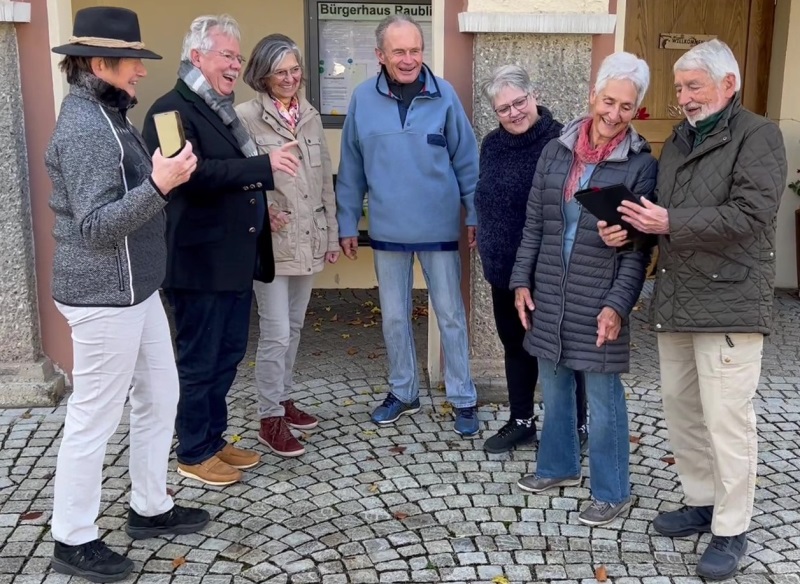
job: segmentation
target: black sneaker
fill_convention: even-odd
[[[79,545],[71,546],[55,541],[51,567],[54,571],[62,574],[78,576],[90,581],[98,583],[115,582],[127,578],[133,570],[134,565],[131,560],[111,550],[105,543],[98,539]]]
[[[705,551],[701,557],[696,567],[696,575],[709,580],[725,580],[730,578],[737,572],[739,562],[746,552],[748,542],[745,534],[727,537],[714,535]]]
[[[693,507],[685,506],[680,509],[673,511],[659,514],[653,521],[653,526],[656,532],[667,537],[686,537],[691,535],[710,532],[713,515],[713,506]]]
[[[580,453],[583,454],[587,452],[588,448],[589,437],[587,425],[583,425],[578,428],[578,433],[580,449]]]
[[[536,429],[532,422],[530,427],[529,427],[513,419],[508,422],[493,436],[487,439],[484,444],[484,451],[491,453],[501,453],[511,451],[517,446],[525,443],[536,442]]]
[[[210,522],[210,515],[206,510],[183,507],[176,504],[170,511],[151,517],[141,516],[132,509],[129,510],[128,520],[126,530],[129,536],[134,539],[142,539],[167,534],[181,535],[194,533],[204,528]]]

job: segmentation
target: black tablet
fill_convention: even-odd
[[[606,221],[609,226],[619,225],[628,231],[629,240],[643,234],[624,221],[618,209],[623,201],[627,200],[641,206],[639,199],[625,184],[617,184],[606,187],[593,188],[577,191],[574,196],[582,206],[599,220]]]

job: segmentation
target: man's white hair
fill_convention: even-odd
[[[213,41],[211,38],[211,32],[218,32],[227,37],[233,38],[240,42],[241,35],[238,23],[232,16],[225,14],[220,15],[206,15],[195,18],[190,25],[190,29],[184,38],[181,56],[181,61],[187,61],[191,60],[191,50],[207,51],[213,49]]]
[[[731,74],[735,76],[735,91],[739,91],[741,87],[741,77],[739,65],[733,53],[727,44],[716,39],[714,39],[695,46],[679,58],[674,64],[673,72],[699,70],[707,72],[714,82],[718,85],[722,82],[726,75]]]
[[[650,72],[648,64],[643,60],[630,53],[624,52],[616,52],[605,58],[599,68],[594,88],[597,93],[601,92],[611,80],[627,80],[633,83],[637,92],[636,104],[637,109],[642,102],[649,86]]]

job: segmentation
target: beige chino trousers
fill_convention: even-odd
[[[747,531],[752,516],[757,466],[757,441],[756,418],[752,402],[760,378],[763,334],[721,333],[658,333],[658,340],[663,404],[668,431],[687,506],[714,506],[712,533],[719,536],[734,536]]]

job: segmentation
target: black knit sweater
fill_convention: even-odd
[[[480,156],[480,172],[475,194],[475,204],[478,221],[478,248],[482,261],[485,278],[492,286],[507,289],[526,217],[526,207],[536,165],[543,149],[550,140],[559,136],[563,127],[546,108],[538,106],[539,119],[528,131],[520,135],[510,134],[501,126],[489,133],[482,142]]]

